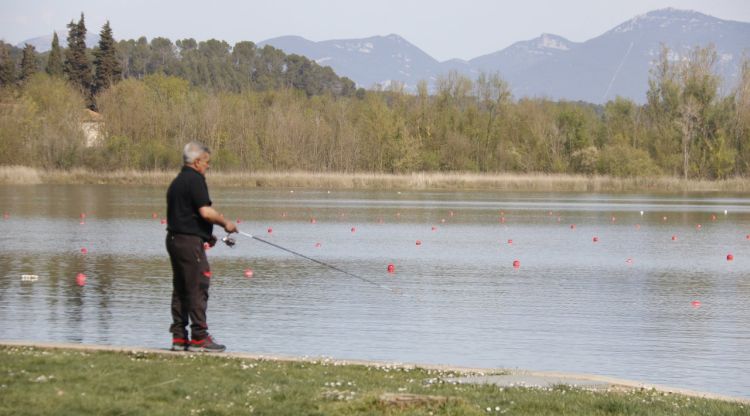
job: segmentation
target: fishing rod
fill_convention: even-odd
[[[327,267],[349,276],[378,287],[395,293],[400,293],[393,289],[371,280],[357,275],[325,262],[318,260],[279,245],[256,236],[238,230],[237,233],[263,243],[311,261],[323,266]],[[221,240],[230,247],[234,246],[237,242],[228,235]]]

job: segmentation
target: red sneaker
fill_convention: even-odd
[[[222,352],[226,349],[225,345],[222,345],[215,342],[214,341],[211,336],[207,336],[205,339],[199,340],[195,340],[190,341],[190,345],[187,349],[191,352]]]
[[[172,344],[171,351],[187,351],[191,342],[187,339],[181,338],[173,338],[172,340]]]

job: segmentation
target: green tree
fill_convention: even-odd
[[[1,41],[0,42],[0,86],[9,86],[15,84],[16,80],[16,63],[10,53],[10,46]]]
[[[750,60],[746,57],[743,61],[738,83],[731,96],[733,101],[732,126],[732,146],[737,149],[737,157],[736,164],[741,174],[746,174],[750,172]]]
[[[507,106],[511,103],[512,97],[509,85],[502,79],[499,73],[495,73],[489,74],[481,73],[477,79],[475,85],[477,98],[487,121],[483,134],[483,142],[479,148],[477,156],[480,168],[486,171],[492,169],[495,162],[494,158],[497,153],[506,154],[508,150],[503,148],[503,143],[501,142],[502,134],[497,130],[498,118],[502,116]]]
[[[85,39],[86,39],[86,30],[83,12],[78,23],[71,21],[68,25],[68,47],[66,50],[65,71],[71,83],[77,87],[85,97],[91,97],[92,76],[90,63],[87,55]]]
[[[20,82],[26,82],[31,76],[37,72],[37,58],[34,46],[33,45],[25,44],[23,51],[22,59],[21,64],[21,73],[19,79]]]
[[[162,73],[167,75],[171,75],[177,72],[175,67],[176,55],[175,45],[169,39],[161,37],[151,39],[150,48],[146,70],[146,74]]]
[[[64,72],[64,67],[61,49],[60,49],[58,36],[56,32],[53,32],[53,39],[51,45],[51,49],[48,57],[46,71],[48,75],[55,76],[63,76]]]
[[[719,140],[717,127],[713,119],[718,115],[716,111],[719,79],[714,73],[713,68],[717,61],[717,54],[713,46],[694,48],[684,60],[673,62],[668,59],[669,51],[665,46],[649,81],[648,106],[656,137],[655,141],[668,140],[673,144],[658,147],[655,153],[664,158],[665,154],[673,154],[675,148],[679,149],[679,168],[682,178],[687,179],[691,172],[691,166],[699,175],[704,175],[708,165],[713,164],[711,160],[726,160],[726,147],[715,141]],[[721,157],[711,154],[714,152],[723,152]],[[725,170],[723,161],[720,169]],[[675,163],[677,158],[671,158]]]
[[[688,60],[683,63],[680,69],[680,77],[682,92],[679,110],[680,116],[677,121],[682,134],[683,178],[687,180],[690,168],[690,153],[695,142],[701,140],[710,149],[720,150],[723,146],[714,147],[711,142],[717,139],[715,129],[710,124],[711,108],[715,103],[718,92],[719,79],[713,72],[713,67],[717,61],[718,57],[714,48],[711,46],[706,48],[697,47],[691,51]],[[713,159],[713,154],[707,156]]]
[[[116,49],[109,21],[107,21],[100,32],[100,39],[98,49],[94,51],[95,61],[94,59],[95,71],[93,90],[94,96],[107,88],[121,78],[122,69],[117,57]]]
[[[680,97],[680,90],[677,67],[671,63],[669,58],[670,52],[666,46],[662,45],[659,57],[650,71],[649,82],[649,88],[647,92],[647,103],[644,109],[649,123],[648,140],[650,149],[657,163],[665,170],[676,175],[681,170],[680,145],[680,133],[676,121],[679,113]]]

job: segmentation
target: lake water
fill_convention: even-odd
[[[231,351],[423,363],[591,373],[750,398],[750,210],[750,198],[740,195],[696,195],[360,191],[211,189],[215,206],[229,217],[242,219],[241,230],[353,273],[366,282],[240,235],[234,248],[219,245],[208,252],[213,272],[208,314],[211,333]],[[73,342],[164,348],[169,346],[171,271],[164,245],[165,189],[118,186],[0,186],[0,211],[7,214],[0,222],[0,319],[4,323],[0,339]],[[86,273],[86,286],[76,285],[76,274]],[[25,273],[39,276],[36,282],[21,281]],[[251,279],[242,274],[248,267],[255,273]],[[388,263],[395,264],[395,274],[386,272]]]

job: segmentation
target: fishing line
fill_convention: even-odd
[[[261,238],[238,230],[238,234],[240,234],[271,246],[311,261],[321,265],[332,269],[375,286],[398,294],[399,292],[389,287],[363,277],[357,275],[322,261],[310,257]],[[225,240],[231,241],[231,239],[225,236]],[[232,244],[226,243],[231,246],[235,243],[232,240]]]

